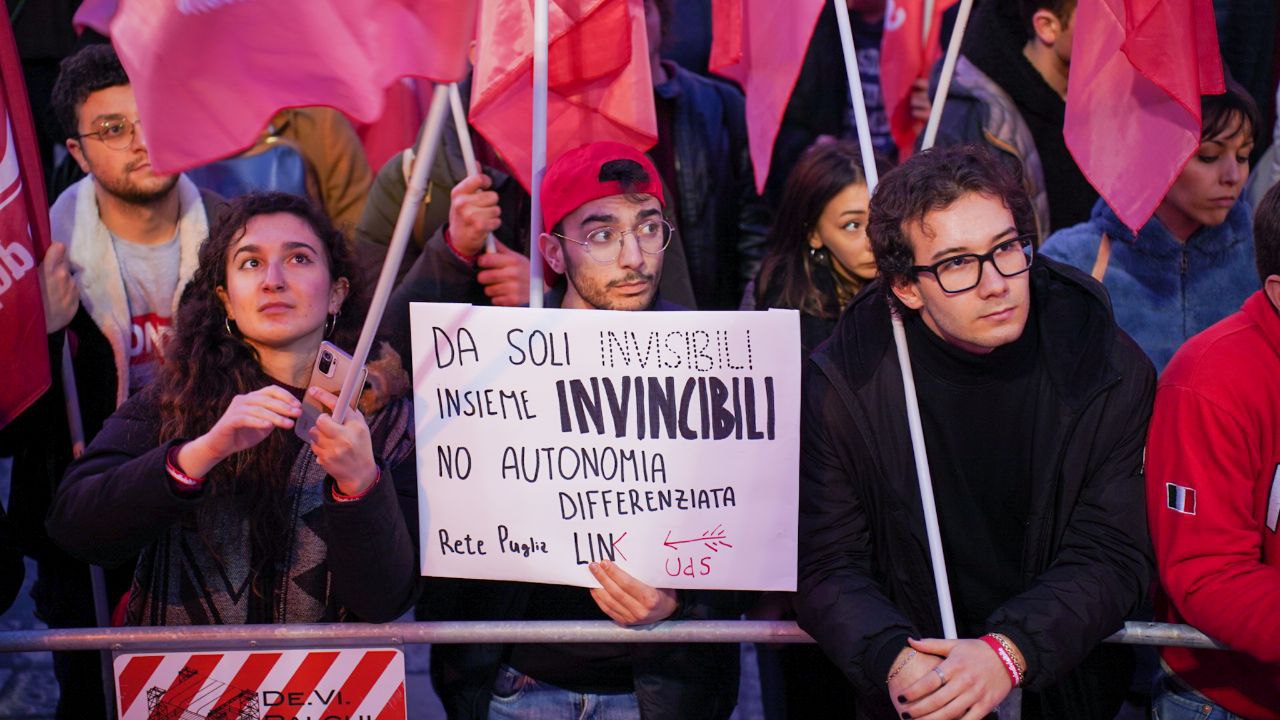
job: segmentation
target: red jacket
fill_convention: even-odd
[[[1280,720],[1280,462],[1280,315],[1261,291],[1256,293],[1235,313],[1186,342],[1160,377],[1148,439],[1146,474],[1149,523],[1163,592],[1161,611],[1169,622],[1187,622],[1234,649],[1229,651],[1163,648],[1163,659],[1178,676],[1227,710],[1251,718]]]

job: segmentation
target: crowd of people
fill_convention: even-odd
[[[677,619],[794,618],[817,644],[759,648],[767,717],[985,718],[1017,704],[1023,718],[1114,718],[1127,705],[1144,717],[1280,719],[1280,163],[1251,164],[1270,135],[1267,114],[1241,84],[1201,99],[1202,140],[1150,220],[1134,233],[1090,186],[1066,149],[1062,130],[1076,0],[984,1],[975,11],[934,149],[896,148],[881,105],[870,102],[877,158],[860,155],[841,74],[831,75],[830,14],[823,14],[785,119],[764,193],[756,193],[740,90],[676,62],[677,6],[670,0],[645,0],[658,141],[649,151],[593,141],[553,158],[541,182],[541,227],[530,233],[530,197],[495,151],[472,132],[481,170],[466,172],[456,126],[447,127],[380,330],[368,388],[340,424],[326,411],[299,433],[309,403],[331,411],[339,398],[308,383],[323,342],[353,350],[406,188],[412,149],[370,169],[351,123],[330,108],[282,110],[254,148],[209,168],[172,176],[154,171],[130,81],[109,43],[88,44],[63,60],[49,94],[66,150],[64,184],[49,210],[54,242],[39,267],[50,358],[73,357],[75,395],[60,380],[0,434],[0,454],[14,457],[5,531],[37,565],[36,612],[52,628],[95,625],[89,564],[106,568],[106,591],[120,625],[183,625],[360,621],[606,619],[627,627]],[[410,388],[410,302],[425,301],[525,306],[539,292],[546,307],[630,311],[797,309],[803,371],[798,469],[800,504],[795,594],[652,588],[609,560],[589,565],[599,588],[419,577],[418,485]],[[738,700],[739,646],[713,643],[624,644],[455,644],[433,648],[431,679],[451,718],[729,718]],[[944,639],[891,319],[904,320],[960,639]],[[55,652],[60,720],[103,716],[98,653]],[[1192,624],[1228,648],[1143,651],[1103,641],[1131,617]],[[859,34],[873,44],[884,27],[884,3],[850,1]],[[547,269],[546,287],[530,287],[530,237]],[[77,403],[88,447],[75,450],[66,404]],[[921,80],[912,113],[928,116],[927,83]],[[862,82],[878,101],[874,56]],[[863,162],[882,171],[872,195]]]

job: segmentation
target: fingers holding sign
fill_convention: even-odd
[[[612,562],[606,560],[589,566],[591,572],[601,586],[590,591],[593,598],[603,612],[620,625],[642,625],[658,622],[671,616],[678,607],[675,590],[654,588],[638,580]]]

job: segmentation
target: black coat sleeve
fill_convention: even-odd
[[[325,503],[328,532],[328,561],[334,584],[334,592],[340,603],[361,620],[369,622],[387,622],[395,619],[412,607],[420,590],[417,545],[417,509],[415,456],[411,454],[394,467],[385,462],[381,463],[381,475],[376,485],[362,498],[340,503],[333,498],[333,478],[326,478]]]
[[[865,696],[883,695],[892,661],[905,645],[908,636],[917,633],[909,619],[888,598],[872,575],[873,548],[869,514],[855,483],[868,481],[857,475],[867,472],[868,463],[858,467],[851,453],[841,453],[830,431],[840,429],[842,447],[858,448],[866,445],[847,437],[858,432],[827,378],[807,364],[801,410],[798,586],[794,603],[799,625],[813,636],[825,653]]]
[[[178,493],[166,467],[166,454],[176,441],[160,445],[158,438],[158,411],[148,391],[132,398],[107,420],[81,457],[71,464],[55,496],[46,523],[49,536],[71,554],[86,562],[110,567],[129,561],[203,498],[203,493],[187,494]]]
[[[1023,683],[1031,690],[1041,690],[1060,681],[1109,635],[1120,628],[1124,619],[1146,596],[1155,569],[1147,527],[1143,460],[1147,428],[1154,399],[1155,375],[1151,365],[1132,342],[1123,338],[1124,353],[1133,359],[1119,386],[1108,393],[1097,427],[1088,429],[1096,439],[1088,459],[1085,482],[1073,508],[1053,564],[1040,574],[1029,589],[1000,606],[987,620],[992,631],[1004,633],[1012,639],[1026,659],[1027,673]]]

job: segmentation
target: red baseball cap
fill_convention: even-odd
[[[580,146],[564,153],[546,170],[541,185],[542,220],[544,231],[548,232],[567,216],[586,203],[600,198],[631,193],[651,194],[665,207],[661,180],[653,163],[641,152],[626,144],[602,141]],[[605,164],[617,160],[630,160],[639,164],[649,176],[648,182],[625,188],[616,180],[600,181],[600,171]]]

